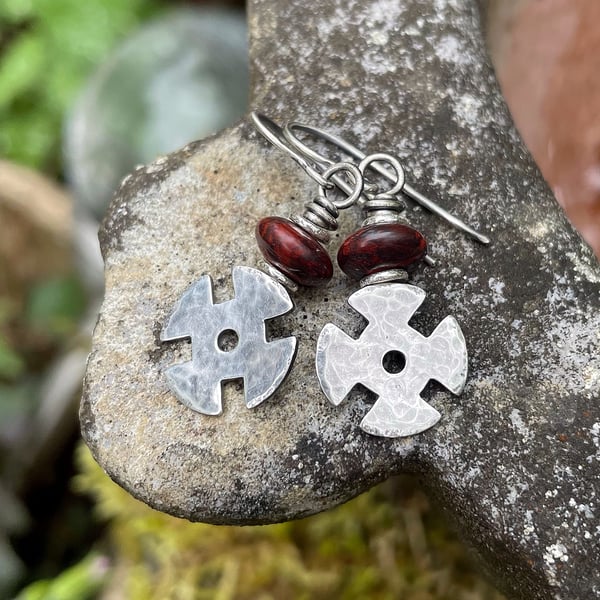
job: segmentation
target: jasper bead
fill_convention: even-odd
[[[347,275],[355,279],[361,279],[369,275],[379,272],[392,269],[402,269],[409,270],[415,267],[425,256],[427,252],[427,245],[424,236],[418,231],[408,226],[398,223],[379,223],[366,226],[359,229],[345,240],[338,251],[337,259],[340,267]]]
[[[268,217],[261,220],[256,226],[256,237],[259,248],[266,261],[278,269],[297,284],[314,287],[326,284],[331,278],[333,274],[333,266],[328,253],[314,237],[303,230],[290,220],[278,217]]]

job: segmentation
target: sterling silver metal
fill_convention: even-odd
[[[267,116],[256,111],[251,111],[250,117],[256,129],[269,141],[275,146],[286,153],[313,179],[322,186],[331,188],[332,184],[325,179],[320,172],[311,165],[302,154],[296,151],[288,142],[281,127]]]
[[[169,367],[166,371],[169,387],[184,405],[205,415],[219,415],[222,411],[222,382],[243,377],[246,407],[253,408],[271,396],[286,377],[295,356],[297,341],[293,336],[271,341],[266,340],[265,321],[292,311],[293,303],[284,287],[265,274],[253,268],[239,266],[232,269],[235,298],[219,304],[214,304],[211,279],[207,274],[190,286],[177,303],[160,336],[162,341],[192,338],[192,360]],[[236,332],[238,340],[237,345],[229,351],[219,347],[219,336],[228,331]]]
[[[381,191],[378,186],[372,186],[376,189],[366,194],[367,200],[362,207],[366,216],[362,224],[364,226],[380,223],[389,223],[400,222],[403,220],[401,216],[406,207],[405,203],[398,194],[402,191],[405,183],[405,177],[404,170],[398,159],[391,155],[386,153],[378,153],[368,156],[360,162],[358,168],[364,177],[365,171],[375,162],[382,162],[390,164],[396,173],[396,180],[392,187],[388,190]]]
[[[298,291],[299,285],[288,277],[281,271],[269,263],[265,261],[262,262],[265,271],[279,283],[285,287],[289,291],[294,293]]]
[[[350,162],[328,162],[325,166],[320,160],[311,164],[303,154],[301,150],[296,149],[287,139],[282,128],[266,115],[253,111],[250,116],[253,123],[259,133],[274,145],[289,155],[319,186],[318,197],[305,205],[305,212],[301,215],[293,215],[290,219],[320,241],[326,243],[330,241],[330,231],[336,231],[338,223],[339,210],[347,208],[356,203],[362,195],[364,186],[364,178],[358,167]],[[327,190],[331,191],[336,186],[346,195],[345,199],[329,198],[327,194]],[[352,183],[339,176],[340,171],[348,176]]]
[[[311,149],[295,135],[294,131],[301,131],[331,143],[350,156],[360,161],[364,160],[368,155],[352,144],[341,137],[316,127],[297,122],[290,122],[283,129],[283,134],[288,143],[292,145],[299,153],[321,165],[328,165],[334,162]],[[487,236],[477,231],[424,195],[413,188],[408,183],[404,183],[402,191],[416,202],[484,245],[490,244],[490,240]],[[390,170],[378,163],[373,163],[372,168],[391,182],[396,182],[397,178]]]
[[[466,381],[468,357],[464,338],[459,325],[453,317],[447,316],[427,338],[409,326],[408,322],[425,298],[425,292],[415,286],[391,282],[406,281],[408,274],[402,268],[368,275],[360,281],[361,289],[353,294],[347,301],[370,322],[356,341],[329,322],[319,335],[316,354],[316,370],[323,391],[333,404],[339,405],[358,382],[378,395],[376,403],[361,422],[362,429],[371,434],[386,437],[398,437],[414,435],[432,427],[440,418],[440,413],[424,401],[420,394],[430,379],[435,379],[455,394],[461,393]],[[328,240],[330,231],[336,230],[339,211],[360,202],[366,214],[363,224],[399,222],[405,205],[400,193],[404,193],[482,243],[488,244],[490,240],[406,184],[404,170],[399,160],[390,154],[380,153],[367,155],[341,138],[315,127],[292,121],[283,128],[259,113],[252,113],[252,119],[259,132],[275,145],[287,153],[320,185],[319,198],[306,205],[306,212],[293,220],[320,240]],[[296,136],[295,131],[302,131],[330,143],[360,162],[353,173],[348,162],[335,162],[314,151]],[[366,180],[365,171],[370,168],[392,182],[392,188],[382,191],[378,183]],[[389,368],[385,360],[391,354],[405,357],[404,367],[399,373]],[[327,192],[334,185],[346,193],[346,200],[336,201],[328,198]],[[354,185],[336,174],[341,171],[350,172]],[[391,165],[393,171],[382,164]]]
[[[380,271],[364,277],[360,280],[359,284],[361,288],[371,285],[376,285],[384,283],[399,282],[406,282],[409,277],[408,272],[402,269],[389,269],[384,271]]]
[[[323,172],[322,176],[327,181],[332,180],[338,172],[345,172],[349,174],[355,183],[349,188],[350,192],[344,200],[331,199],[331,203],[338,209],[346,209],[356,203],[362,194],[364,186],[364,180],[360,168],[351,163],[345,162],[340,162],[332,165]],[[321,198],[327,199],[326,185],[319,188],[319,194]]]
[[[299,225],[322,242],[326,243],[330,241],[330,231],[335,231],[338,227],[339,210],[348,208],[358,201],[363,191],[364,179],[358,167],[351,163],[342,162],[334,164],[323,172],[322,177],[328,182],[336,177],[337,173],[343,172],[348,174],[353,181],[353,187],[346,187],[344,182],[344,187],[348,192],[346,199],[329,198],[327,192],[328,187],[320,186],[318,192],[318,197],[305,205],[305,210],[303,214],[290,217],[292,221]]]
[[[312,150],[296,137],[290,127],[305,128],[312,131],[313,128],[296,123],[292,123],[283,128],[263,114],[253,111],[250,115],[256,129],[270,142],[293,158],[309,176],[319,184],[319,197],[306,205],[304,214],[291,216],[290,219],[323,243],[328,243],[331,237],[329,232],[337,229],[338,209],[346,208],[359,201],[364,190],[367,199],[362,203],[367,211],[373,213],[365,219],[364,225],[382,222],[401,221],[398,214],[405,209],[405,204],[400,197],[393,195],[405,187],[404,171],[399,161],[389,154],[363,155],[361,163],[363,167],[360,171],[352,163],[344,162],[335,163]],[[362,176],[363,171],[375,160],[390,162],[396,171],[396,178],[387,172],[394,184],[391,193],[376,194],[378,186],[366,182]],[[326,190],[330,190],[335,186],[346,194],[347,201],[334,203],[327,198]],[[349,171],[354,181],[354,186],[336,174],[340,171]],[[424,262],[430,266],[435,266],[436,262],[431,256],[425,255]],[[327,132],[314,128],[327,140],[331,136]],[[374,169],[379,172],[381,165],[374,165]],[[356,169],[356,173],[352,172],[349,167]],[[359,186],[361,191],[355,198]],[[311,165],[306,158],[314,161]]]
[[[335,185],[348,196],[352,195],[354,186],[349,184],[341,177],[334,173],[329,181],[322,172],[337,163],[315,153],[300,142],[289,141],[284,129],[267,116],[256,111],[251,111],[250,117],[257,131],[270,142],[278,148],[286,153],[315,181],[323,188],[332,189]],[[307,158],[313,161],[311,164]]]
[[[453,317],[447,316],[427,338],[410,327],[408,322],[425,298],[425,292],[416,286],[396,283],[365,287],[348,298],[348,303],[370,322],[358,339],[353,339],[331,323],[326,325],[319,336],[316,354],[316,368],[319,381],[326,396],[336,406],[342,402],[356,384],[360,383],[379,396],[377,401],[361,422],[361,428],[369,434],[386,437],[400,437],[414,435],[432,427],[440,418],[440,413],[424,401],[420,394],[430,379],[436,380],[453,393],[460,394],[466,382],[468,357],[465,341],[459,325]],[[406,367],[399,373],[389,373],[384,367],[384,357],[391,351],[403,353]]]
[[[388,180],[393,182],[392,188],[384,192],[377,191],[377,196],[385,195],[387,197],[392,197],[403,190],[405,183],[405,172],[399,160],[393,156],[387,153],[374,153],[363,158],[358,166],[359,171],[364,175],[367,168],[374,168],[374,162],[385,162],[391,165],[395,172],[395,176]]]

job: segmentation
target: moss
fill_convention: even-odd
[[[42,580],[32,583],[19,593],[15,600],[90,600],[96,597],[102,586],[104,580],[106,567],[104,558],[91,554],[53,579]]]
[[[75,481],[77,489],[93,496],[99,517],[109,523],[110,551],[114,559],[110,597],[132,600],[175,599],[180,600],[281,599],[338,599],[474,600],[501,600],[501,596],[474,573],[461,546],[430,507],[424,495],[412,479],[403,478],[379,487],[334,510],[299,521],[262,527],[229,527],[192,523],[157,512],[136,500],[112,482],[94,461],[86,447],[82,446],[78,452],[80,472]]]

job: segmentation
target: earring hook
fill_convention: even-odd
[[[265,115],[256,111],[251,111],[250,117],[256,129],[261,135],[275,146],[286,153],[314,180],[324,189],[332,189],[335,185],[348,196],[352,196],[355,186],[351,185],[338,175],[334,174],[326,179],[314,166],[319,165],[324,171],[336,163],[312,150],[292,135],[291,139],[285,134],[285,130],[271,119]],[[314,161],[315,165],[308,163],[307,158]]]
[[[255,127],[260,134],[275,146],[286,153],[314,180],[322,187],[329,189],[332,187],[332,183],[326,179],[308,162],[303,154],[296,148],[294,144],[290,145],[289,140],[285,137],[283,128],[271,119],[265,115],[256,111],[251,111],[250,117]],[[307,152],[305,156],[310,156]]]
[[[338,136],[316,127],[297,122],[290,122],[282,130],[286,140],[300,152],[316,162],[324,164],[334,164],[331,160],[324,157],[307,146],[294,134],[295,130],[307,133],[330,143],[357,160],[362,161],[367,157],[365,153],[349,142]],[[460,219],[445,209],[413,188],[408,183],[404,183],[402,191],[419,204],[484,245],[488,245],[490,241],[489,237],[477,231]],[[389,170],[375,161],[370,167],[391,182],[396,183],[396,177]]]

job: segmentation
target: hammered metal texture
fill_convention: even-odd
[[[326,324],[319,337],[316,356],[317,374],[323,391],[334,405],[341,403],[355,385],[360,383],[379,396],[377,401],[361,422],[362,429],[370,434],[387,437],[399,437],[417,434],[433,426],[440,419],[440,414],[422,399],[420,394],[429,380],[434,379],[455,394],[462,392],[467,376],[467,350],[462,332],[454,317],[447,316],[429,337],[424,336],[409,326],[408,322],[425,298],[425,292],[418,287],[404,284],[387,284],[367,287],[356,292],[348,299],[349,304],[370,322],[359,338],[354,340],[332,324]],[[383,366],[384,356],[391,351],[401,352],[405,359],[405,366],[400,373],[390,373]]]
[[[255,407],[274,393],[289,371],[296,352],[296,337],[290,337],[266,342],[265,320],[285,314],[293,308],[293,303],[284,287],[260,271],[247,267],[234,267],[232,274],[236,298],[214,305],[211,278],[206,274],[187,289],[177,304],[161,334],[161,341],[192,338],[192,361],[169,367],[166,371],[169,387],[186,406],[204,414],[217,415],[222,413],[221,382],[243,377],[245,401],[248,408]],[[220,334],[229,330],[237,334],[237,345],[229,351],[221,349],[218,342]]]

